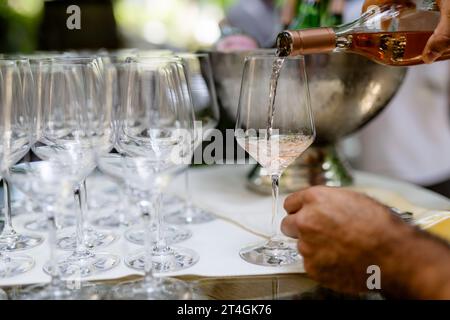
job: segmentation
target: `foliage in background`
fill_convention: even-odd
[[[220,31],[218,25],[219,21],[224,17],[224,11],[237,0],[123,0],[114,0],[114,12],[117,23],[124,38],[133,41],[131,46],[163,46],[171,48],[178,48],[192,50],[210,46],[220,37]]]
[[[43,0],[0,0],[0,32],[1,36],[0,41],[0,52],[7,53],[12,53],[21,52],[25,53],[32,52],[36,47],[38,27],[43,5]]]

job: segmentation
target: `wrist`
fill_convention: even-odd
[[[382,290],[388,296],[403,298],[430,299],[449,298],[450,282],[450,251],[448,246],[445,242],[415,228],[400,222],[396,222],[386,238],[390,242],[386,245],[387,251],[380,259],[380,265],[382,281]]]

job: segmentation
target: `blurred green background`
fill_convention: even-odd
[[[115,19],[118,38],[122,47],[152,48],[159,47],[178,48],[195,50],[211,46],[220,36],[218,22],[223,19],[225,10],[237,0],[103,0],[92,1],[98,4],[112,6]],[[66,4],[88,3],[87,1],[39,0],[0,0],[0,52],[30,52],[37,49],[50,49],[43,47],[40,39],[51,36],[48,28],[43,27],[49,18],[44,11],[47,7],[46,2],[59,2]],[[89,32],[83,33],[83,37],[96,37],[95,28],[91,28]],[[83,14],[86,12],[82,12],[82,28],[83,26]]]

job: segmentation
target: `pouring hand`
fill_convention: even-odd
[[[309,276],[326,286],[342,292],[353,293],[368,291],[367,281],[369,276],[368,267],[374,265],[379,266],[381,273],[381,287],[387,294],[403,297],[408,296],[430,298],[445,297],[450,298],[450,271],[445,271],[450,260],[450,249],[424,233],[420,232],[404,223],[398,218],[391,214],[387,207],[368,197],[348,190],[325,187],[313,187],[290,195],[286,200],[284,206],[289,215],[282,222],[282,231],[287,235],[298,239],[298,250],[303,256],[305,270]],[[432,278],[437,275],[442,278]],[[444,283],[447,287],[440,287]]]

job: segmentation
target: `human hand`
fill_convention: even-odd
[[[450,0],[438,0],[438,4],[440,8],[441,15],[440,20],[438,25],[429,39],[422,53],[423,59],[425,63],[432,63],[441,56],[445,52],[450,50]]]
[[[326,286],[342,292],[355,293],[367,290],[366,282],[368,277],[367,268],[372,265],[385,265],[383,259],[390,254],[392,246],[401,242],[400,240],[410,228],[399,219],[392,215],[387,207],[364,195],[347,190],[320,186],[303,190],[290,195],[286,200],[284,206],[289,215],[282,221],[282,232],[291,237],[298,238],[298,250],[303,255],[305,269],[309,276]]]
[[[435,61],[444,54],[443,53],[450,50],[450,0],[437,0],[438,5],[441,13],[439,22],[432,35],[429,39],[422,53],[423,59],[425,63],[431,63]],[[379,6],[385,4],[407,2],[411,2],[411,0],[366,0],[363,5],[362,12],[365,12],[370,6],[375,5]]]

